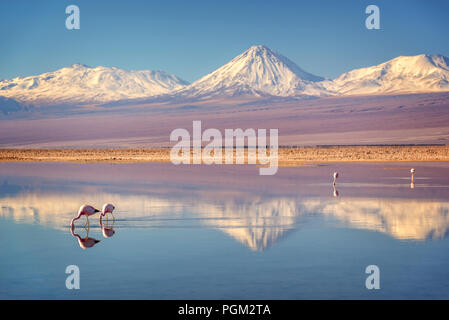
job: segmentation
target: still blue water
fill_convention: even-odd
[[[270,177],[258,176],[257,168],[250,166],[192,166],[176,167],[170,164],[126,164],[2,163],[0,169],[0,299],[92,299],[305,299],[328,298],[342,299],[417,298],[448,299],[449,293],[449,165],[442,163],[420,164],[330,164],[293,168],[280,168],[277,175]],[[78,221],[72,235],[69,225],[81,204],[88,203],[100,209],[103,202],[111,202],[118,208],[101,228],[97,215],[90,217],[90,228],[84,228],[84,217]],[[367,265],[377,265],[380,270],[380,290],[368,290],[365,286]],[[68,265],[77,265],[80,270],[80,290],[67,290],[65,283],[67,276],[65,270]],[[332,186],[332,174],[335,170],[341,174],[335,190]],[[410,169],[416,168],[415,184],[410,185]],[[101,240],[89,248],[87,238]]]

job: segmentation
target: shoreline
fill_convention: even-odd
[[[449,161],[449,146],[443,145],[428,145],[410,146],[328,146],[306,147],[283,147],[278,149],[279,166],[293,166],[318,162],[426,162]],[[145,148],[89,149],[0,149],[0,162],[88,162],[132,163],[153,162],[170,162],[170,148]],[[245,149],[245,165],[247,162],[247,149]],[[234,147],[234,159],[236,149]]]

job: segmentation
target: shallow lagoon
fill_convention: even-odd
[[[13,163],[1,163],[0,171],[0,298],[64,298],[203,299],[252,299],[359,298],[363,299],[394,298],[449,298],[449,163],[337,163],[291,168],[280,168],[276,176],[259,176],[256,166],[177,166],[157,163],[137,164]],[[68,224],[82,203],[89,203],[99,208],[105,202],[113,202],[117,208],[114,221],[111,216],[102,229],[98,222],[98,215],[90,218],[90,229],[84,228],[84,218],[80,218],[72,235]],[[81,290],[68,290],[65,286],[65,267],[73,264],[79,266],[81,275]],[[380,290],[366,290],[365,285],[365,267],[373,264],[380,267]],[[87,234],[89,238],[101,240],[88,249],[83,241]],[[335,170],[341,174],[335,190],[332,186],[332,174]],[[410,167],[416,168],[415,185],[410,184]]]

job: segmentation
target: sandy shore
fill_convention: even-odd
[[[329,162],[333,161],[337,162],[360,161],[449,161],[449,146],[333,146],[329,147],[312,147],[290,148],[279,148],[279,165],[283,166],[298,165],[309,162]],[[170,148],[134,148],[132,149],[0,149],[0,162],[105,162],[124,163],[147,162],[170,162]]]

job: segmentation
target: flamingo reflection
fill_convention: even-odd
[[[86,230],[86,236],[83,238],[77,233],[74,232],[74,228],[73,227],[69,230],[71,230],[71,234],[76,238],[77,238],[79,246],[84,250],[92,247],[99,242],[101,241],[96,239],[88,237],[89,231],[89,227],[84,229]]]
[[[333,187],[333,195],[334,197],[338,197],[339,195],[338,189],[337,191],[335,184]]]
[[[105,225],[101,220],[101,217],[100,220],[100,224],[102,229],[102,233],[104,238],[108,238],[112,237],[115,233],[115,230],[113,229],[114,221],[114,219],[111,226],[108,225],[108,223],[107,221]]]

